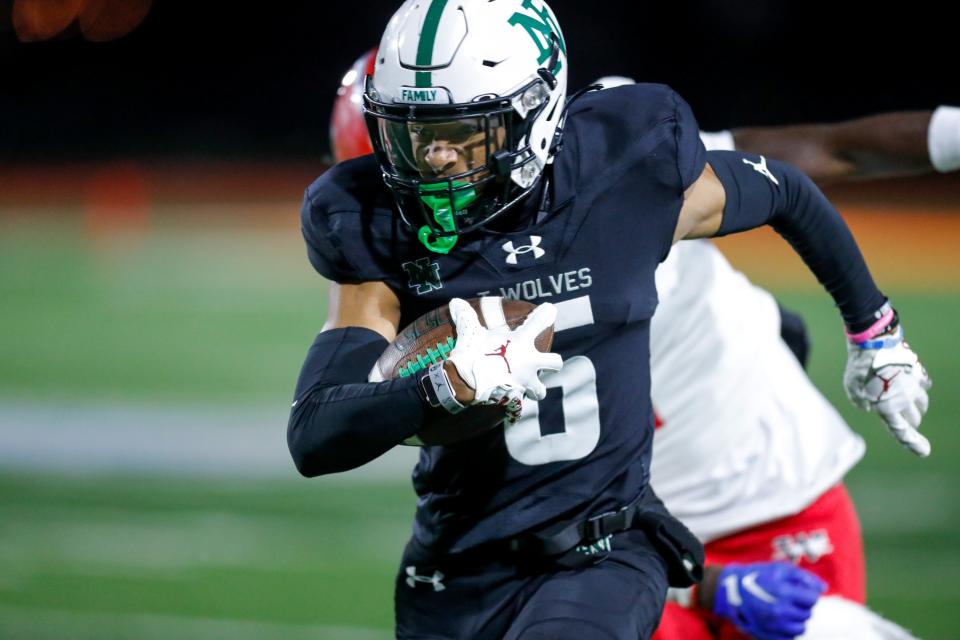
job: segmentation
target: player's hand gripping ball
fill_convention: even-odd
[[[411,376],[422,376],[431,364],[449,359],[464,383],[474,391],[475,397],[466,410],[454,415],[441,411],[431,412],[428,422],[405,445],[448,445],[477,436],[501,425],[519,420],[522,397],[540,400],[547,391],[538,376],[539,370],[560,370],[563,361],[558,354],[550,353],[556,310],[551,304],[535,305],[528,302],[496,297],[486,297],[467,300],[456,299],[419,317],[401,331],[375,364],[369,379],[375,381]]]

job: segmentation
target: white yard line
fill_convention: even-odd
[[[37,608],[17,608],[0,606],[0,637],[11,640],[44,640],[48,639],[95,640],[167,640],[174,638],[181,640],[268,640],[273,638],[287,640],[387,640],[393,636],[388,632],[374,629],[328,625],[303,625],[229,619],[196,618],[148,613],[80,612],[65,610]]]
[[[16,404],[0,403],[0,471],[149,474],[189,473],[198,475],[297,478],[285,441],[286,410],[170,408],[160,407]],[[352,481],[366,480],[407,482],[416,460],[417,448],[399,447],[362,468],[336,477]]]
[[[285,443],[286,408],[264,409],[182,408],[112,405],[52,405],[0,403],[0,472],[83,473],[103,473],[157,475],[186,474],[216,478],[226,477],[298,479]],[[918,532],[951,523],[959,506],[953,498],[951,479],[934,473],[915,473],[898,477],[894,483],[884,474],[857,472],[852,483],[866,528],[876,533]],[[362,468],[325,478],[325,482],[395,482],[407,485],[419,449],[401,446]],[[887,504],[900,504],[900,518],[887,518]]]

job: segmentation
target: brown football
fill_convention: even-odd
[[[444,305],[419,317],[401,331],[380,357],[369,376],[371,381],[387,380],[413,375],[446,358],[455,345],[456,329],[450,318],[448,306]],[[494,405],[476,405],[454,415],[439,411],[433,413],[428,423],[421,428],[415,437],[404,443],[412,445],[446,445],[471,438],[499,426],[505,417],[505,408]],[[487,328],[506,327],[513,329],[521,325],[536,305],[529,302],[497,297],[467,299],[476,312],[481,323]],[[549,327],[538,336],[535,343],[538,350],[548,352],[552,346],[553,327]]]

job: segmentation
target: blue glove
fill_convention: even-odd
[[[714,599],[714,613],[733,622],[739,630],[759,640],[789,640],[802,635],[814,604],[826,589],[826,584],[814,574],[785,562],[767,562],[743,565],[735,564],[727,565],[720,575]]]

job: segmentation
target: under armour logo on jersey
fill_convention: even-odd
[[[779,183],[775,176],[771,173],[767,166],[765,157],[761,155],[759,162],[752,162],[745,158],[741,161],[746,164],[753,166],[754,170],[768,178],[775,184],[779,186]]]
[[[446,587],[441,583],[445,576],[438,570],[435,570],[431,576],[418,575],[415,566],[408,566],[405,570],[407,575],[406,582],[410,588],[415,588],[418,583],[431,584],[435,592],[443,591]]]
[[[408,287],[416,289],[416,294],[421,295],[426,294],[435,289],[440,289],[443,287],[439,272],[439,264],[430,260],[429,258],[421,258],[415,261],[406,262],[401,265],[408,277]]]
[[[517,247],[516,248],[511,240],[502,245],[503,250],[507,252],[506,263],[515,266],[518,262],[518,256],[524,254],[532,252],[535,260],[545,256],[546,251],[539,246],[542,240],[542,236],[530,236],[530,244]]]
[[[771,541],[774,551],[772,560],[785,560],[795,563],[805,560],[812,563],[829,554],[834,550],[827,531],[822,529],[809,532],[780,536]]]

